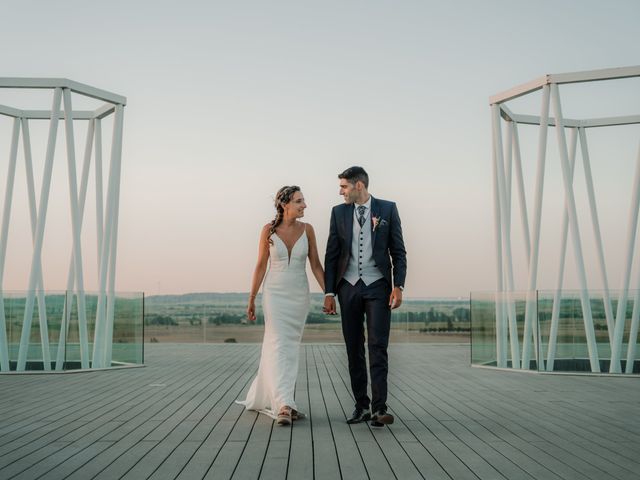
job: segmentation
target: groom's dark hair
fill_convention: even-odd
[[[340,173],[338,176],[339,179],[345,179],[350,183],[354,184],[358,181],[362,181],[365,187],[368,188],[369,182],[369,178],[367,172],[361,167],[357,166],[353,166]]]

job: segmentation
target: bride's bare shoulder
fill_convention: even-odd
[[[264,225],[261,230],[261,236],[266,236],[269,234],[271,226],[271,223],[268,223]]]
[[[312,235],[315,233],[314,230],[313,226],[309,223],[304,223],[306,232],[308,235]]]

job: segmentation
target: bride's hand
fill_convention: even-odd
[[[249,302],[247,309],[247,317],[250,322],[254,322],[256,320],[255,309],[255,304],[254,299],[250,299]]]

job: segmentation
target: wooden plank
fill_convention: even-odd
[[[313,478],[314,464],[312,438],[311,421],[308,416],[306,419],[294,422],[294,426],[291,430],[290,449],[288,463],[287,478],[296,479],[304,479]],[[296,386],[295,400],[299,410],[309,416],[310,411],[309,392],[308,386],[309,364],[307,360],[310,350],[307,346],[302,346],[301,351],[298,375]]]
[[[364,464],[362,456],[353,434],[351,426],[346,423],[347,415],[341,403],[339,390],[345,394],[344,386],[336,373],[330,356],[326,348],[322,346],[315,346],[316,354],[315,359],[328,417],[332,431],[341,472],[343,478],[363,478],[367,476],[367,469]],[[347,393],[347,398],[352,402]]]
[[[340,467],[329,419],[320,384],[316,359],[316,346],[308,346],[305,348],[310,349],[310,353],[307,358],[309,375],[308,379],[309,397],[309,407],[313,450],[312,450],[314,470],[314,478],[323,479],[330,479],[340,478]]]
[[[392,345],[390,349],[389,406],[397,421],[391,426],[375,430],[366,423],[350,426],[345,421],[353,408],[344,345],[302,345],[295,400],[310,417],[286,428],[275,426],[271,420],[234,403],[255,376],[260,345],[149,345],[145,369],[56,376],[1,376],[0,423],[0,478],[137,478],[168,479],[217,478],[363,478],[425,478],[446,479],[513,478],[555,480],[610,478],[624,480],[637,477],[640,466],[636,451],[640,448],[640,383],[623,378],[534,375],[469,368],[469,346]]]

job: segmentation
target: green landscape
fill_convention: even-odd
[[[152,342],[261,342],[264,321],[264,315],[261,308],[261,295],[257,299],[256,323],[248,323],[246,317],[247,293],[189,293],[191,294],[150,296],[145,298],[145,341]],[[392,312],[392,328],[391,341],[418,342],[468,342],[470,329],[470,311],[468,299],[405,299],[401,308]],[[311,297],[311,308],[307,318],[303,342],[342,342],[340,317],[322,314],[323,295],[315,292]]]

